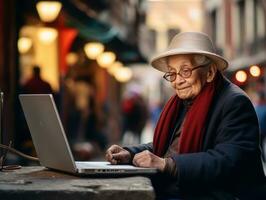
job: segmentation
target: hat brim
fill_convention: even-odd
[[[219,55],[205,51],[191,50],[190,51],[178,49],[172,49],[174,50],[169,50],[165,52],[158,55],[151,59],[150,64],[156,69],[163,72],[167,72],[168,70],[167,57],[175,55],[194,54],[199,54],[204,55],[212,60],[216,65],[218,70],[221,71],[225,70],[228,66],[228,62],[226,59]]]

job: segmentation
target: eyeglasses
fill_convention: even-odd
[[[208,64],[200,65],[196,67],[192,68],[187,68],[181,67],[180,71],[178,73],[174,72],[166,72],[163,77],[166,80],[172,82],[176,80],[177,75],[181,76],[183,78],[189,78],[192,74],[193,71],[199,68],[205,67],[209,65],[209,62]]]

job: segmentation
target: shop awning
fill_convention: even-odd
[[[106,47],[107,50],[110,50],[115,52],[117,56],[117,59],[126,64],[138,62],[146,62],[146,61],[141,54],[136,45],[132,45],[127,42],[123,40],[119,37],[119,31],[115,28],[108,24],[99,20],[88,15],[83,11],[76,7],[76,6],[71,0],[63,1],[63,5],[64,9],[67,15],[67,25],[76,28],[78,31],[79,37],[82,37],[86,41],[97,41],[103,43]]]

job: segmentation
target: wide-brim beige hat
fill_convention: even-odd
[[[211,40],[206,34],[199,32],[183,32],[178,34],[172,39],[168,48],[166,51],[161,53],[153,58],[152,58],[150,62],[153,67],[163,72],[164,72],[168,71],[167,62],[167,57],[175,55],[192,54],[199,54],[204,55],[213,61],[216,65],[218,70],[221,71],[225,70],[228,66],[228,61],[220,55],[216,54],[215,49]]]

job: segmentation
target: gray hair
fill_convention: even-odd
[[[192,57],[192,63],[196,66],[203,65],[211,63],[211,61],[207,56],[199,54],[193,54]]]

